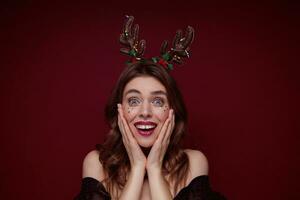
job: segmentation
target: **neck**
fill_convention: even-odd
[[[141,147],[142,150],[145,156],[149,156],[148,155],[151,149],[151,147]]]

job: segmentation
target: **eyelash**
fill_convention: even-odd
[[[138,101],[139,104],[140,100],[139,99],[135,97],[132,97],[128,99],[128,102],[129,106],[136,106],[132,104],[135,104],[131,102],[134,101]]]
[[[137,104],[141,102],[138,98],[134,97],[132,97],[128,99],[128,102],[129,106],[133,106],[131,107],[137,106]],[[154,98],[152,102],[156,106],[162,107],[164,104],[164,100],[161,98]],[[156,101],[160,101],[159,104],[160,105],[158,105],[154,103]]]
[[[161,107],[164,105],[164,100],[161,98],[155,98],[152,102],[159,100],[160,101],[160,105],[157,105]]]

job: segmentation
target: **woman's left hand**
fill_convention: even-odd
[[[169,145],[171,135],[173,131],[175,124],[175,118],[173,109],[171,109],[170,108],[168,117],[164,123],[158,136],[158,137],[153,145],[149,154],[148,155],[146,164],[146,168],[147,172],[152,171],[160,171],[162,167],[163,160],[166,152]]]

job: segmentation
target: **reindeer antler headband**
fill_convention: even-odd
[[[182,31],[177,29],[177,31],[172,44],[172,48],[169,50],[167,50],[168,45],[168,41],[166,40],[163,42],[160,51],[160,56],[151,58],[154,63],[158,63],[164,67],[168,70],[173,70],[173,64],[182,64],[184,58],[189,57],[188,51],[190,46],[193,41],[194,37],[194,29],[190,26],[188,26],[184,36],[182,36]],[[138,40],[139,27],[136,23],[132,29],[132,26],[134,18],[133,16],[126,16],[126,21],[125,21],[122,33],[120,35],[120,43],[125,46],[120,49],[121,53],[128,55],[132,58],[130,62],[144,61],[143,54],[145,50],[146,44],[145,40]]]

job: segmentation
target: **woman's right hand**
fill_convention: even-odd
[[[141,149],[133,135],[126,120],[124,116],[123,109],[121,104],[118,104],[118,124],[122,137],[123,143],[125,147],[130,161],[131,167],[132,168],[141,168],[139,167],[145,168],[147,159]]]

